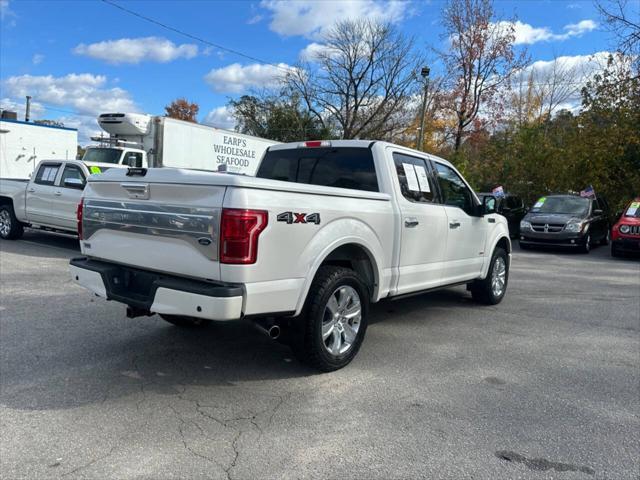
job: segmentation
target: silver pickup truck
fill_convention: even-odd
[[[76,212],[87,178],[92,174],[101,173],[115,166],[110,164],[91,163],[75,160],[42,160],[31,179],[0,179],[0,239],[17,239],[21,237],[25,226],[67,233],[77,234],[77,223]]]

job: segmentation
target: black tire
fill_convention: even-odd
[[[580,251],[583,253],[587,254],[590,253],[591,247],[591,236],[592,235],[588,234],[583,245],[580,247]]]
[[[607,231],[604,236],[600,242],[600,245],[605,246],[607,246],[610,242],[610,231],[608,228]]]
[[[369,306],[369,294],[368,289],[356,273],[350,269],[334,266],[322,266],[318,271],[313,281],[307,297],[302,316],[295,325],[291,340],[291,347],[296,357],[302,362],[324,372],[334,371],[344,367],[349,364],[359,351],[366,332]],[[360,317],[359,324],[355,338],[345,352],[335,355],[329,352],[329,346],[325,345],[322,335],[323,323],[325,323],[325,311],[332,297],[342,287],[350,287],[357,293],[360,304]],[[335,336],[343,333],[335,333],[326,339],[330,341]]]
[[[504,249],[497,247],[493,253],[488,273],[485,279],[474,281],[470,286],[470,290],[474,301],[489,305],[495,305],[501,302],[505,295],[507,290],[509,273],[509,260],[507,252]],[[496,294],[492,287],[492,282],[494,270],[497,266],[496,259],[501,258],[504,263],[505,270],[504,279],[504,284],[501,293]]]
[[[24,230],[23,225],[16,217],[14,211],[13,206],[9,204],[0,205],[0,238],[10,240],[19,239],[23,234]]]
[[[519,243],[520,249],[523,250],[530,250],[531,248],[531,246],[527,244],[525,244]]]
[[[159,314],[160,317],[166,321],[176,326],[183,328],[201,328],[208,325],[210,322],[202,318],[182,316],[173,315]]]

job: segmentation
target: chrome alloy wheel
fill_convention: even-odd
[[[9,211],[5,209],[0,211],[0,235],[4,237],[8,236],[11,230],[11,219]]]
[[[504,257],[499,256],[495,259],[492,271],[491,282],[491,286],[494,297],[498,298],[504,293],[506,281],[506,263]]]
[[[360,326],[362,315],[362,308],[360,298],[356,290],[349,286],[340,286],[332,293],[325,307],[322,325],[322,340],[326,350],[333,356],[341,355],[349,351],[356,339]]]

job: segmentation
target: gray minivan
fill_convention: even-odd
[[[584,198],[577,195],[565,194],[563,195],[551,195],[540,197],[520,223],[520,245],[522,249],[526,249],[537,246],[550,246],[575,248],[588,253],[593,245],[597,244],[608,245],[610,232],[608,203],[602,198]]]

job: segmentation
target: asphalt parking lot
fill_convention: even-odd
[[[127,320],[123,306],[93,297],[69,281],[66,262],[77,253],[76,240],[29,231],[21,241],[0,243],[0,477],[4,479],[33,478],[225,478],[355,478],[359,479],[476,478],[639,479],[640,470],[640,261],[611,259],[607,248],[597,248],[589,255],[555,252],[515,252],[506,301],[493,308],[473,304],[463,287],[374,306],[364,346],[350,367],[330,374],[318,374],[296,363],[288,349],[269,340],[246,323],[216,324],[202,330],[179,330],[156,317]]]

